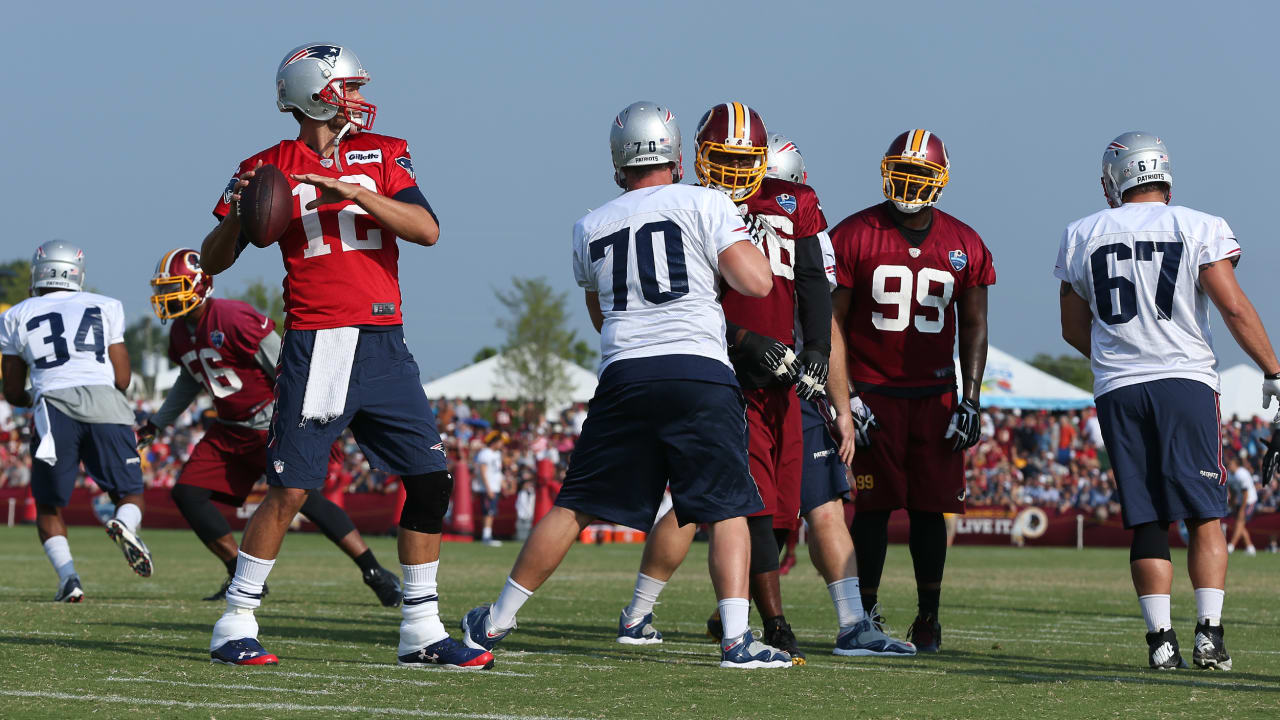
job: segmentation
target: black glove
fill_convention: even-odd
[[[780,342],[745,329],[742,339],[735,345],[735,350],[769,376],[784,384],[794,384],[798,378],[799,365],[792,350]]]
[[[1261,468],[1261,481],[1264,486],[1275,480],[1279,479],[1276,474],[1280,471],[1280,426],[1273,433],[1273,434],[1263,458]]]
[[[140,423],[135,429],[137,448],[141,450],[146,448],[153,443],[160,430],[158,429],[148,417],[144,422]]]
[[[850,400],[853,421],[855,428],[855,446],[860,447],[869,447],[872,442],[871,432],[879,429],[879,424],[869,406],[865,404],[860,396],[855,395]]]
[[[796,381],[796,391],[799,398],[803,400],[815,400],[818,396],[825,395],[829,369],[828,357],[818,351],[804,350],[798,355],[796,365],[799,371],[799,376]]]
[[[980,414],[977,405],[969,400],[964,400],[958,406],[951,419],[944,438],[949,439],[954,438],[953,451],[963,451],[973,446],[978,442],[980,435]]]

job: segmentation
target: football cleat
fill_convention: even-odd
[[[379,567],[363,576],[364,583],[371,588],[384,607],[400,607],[402,600],[402,586],[400,580],[395,574],[383,567]]]
[[[243,666],[274,665],[279,664],[279,658],[273,654],[267,652],[255,638],[242,638],[229,641],[210,653],[211,657],[211,662],[216,663]]]
[[[917,652],[928,653],[935,653],[939,651],[941,643],[941,627],[936,617],[932,615],[922,616],[918,615],[908,630],[906,638],[908,642],[913,644]]]
[[[494,656],[487,650],[466,647],[448,636],[438,642],[428,645],[417,651],[398,656],[398,665],[408,667],[421,667],[438,666],[450,669],[467,670],[480,670],[493,668]]]
[[[869,615],[849,628],[840,632],[837,638],[833,654],[841,656],[878,656],[895,657],[914,656],[917,648],[912,643],[893,640]]]
[[[78,576],[72,575],[63,583],[54,598],[54,602],[78,603],[83,600],[84,594]]]
[[[153,571],[153,567],[151,555],[146,545],[118,519],[113,518],[106,523],[106,530],[108,535],[120,548],[131,569],[141,577],[150,577]]]
[[[1196,667],[1203,669],[1231,670],[1232,662],[1225,646],[1224,631],[1221,624],[1214,626],[1201,622],[1195,627],[1195,644],[1193,652],[1193,662]]]
[[[209,596],[202,598],[203,601],[221,601],[225,600],[226,593],[232,583],[233,575],[228,575],[224,580],[219,590]],[[265,598],[269,591],[267,584],[264,581],[261,597]]]
[[[792,658],[787,653],[756,640],[752,632],[749,630],[735,638],[725,640],[721,642],[722,659],[720,664],[721,668],[750,669],[773,668],[788,668],[792,666]]]
[[[663,642],[662,635],[653,625],[654,615],[651,611],[640,618],[630,618],[624,611],[620,616],[618,628],[617,642],[623,644],[639,645],[658,644]]]
[[[799,649],[797,640],[790,626],[782,615],[765,620],[762,636],[765,644],[775,647],[789,655],[793,665],[806,665],[806,660],[804,653]]]
[[[1187,664],[1180,654],[1179,646],[1174,632],[1171,628],[1165,630],[1147,633],[1146,638],[1149,650],[1149,663],[1151,668],[1161,670],[1186,668]]]
[[[512,631],[516,626],[491,634],[488,630],[490,611],[490,605],[482,605],[474,608],[462,617],[460,624],[466,646],[476,650],[490,651]]]

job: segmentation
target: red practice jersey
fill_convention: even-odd
[[[359,325],[397,325],[402,323],[396,238],[354,202],[340,202],[309,210],[302,209],[317,197],[318,188],[289,179],[293,196],[293,218],[278,243],[286,272],[283,284],[288,329],[320,329]],[[252,169],[259,160],[276,166],[285,174],[318,174],[361,185],[388,198],[416,184],[409,152],[405,140],[361,131],[341,142],[339,151],[341,170],[333,158],[323,158],[299,140],[286,140],[241,162],[235,176]],[[222,219],[230,210],[229,197],[234,180],[217,204],[213,214]]]
[[[956,335],[955,299],[968,288],[995,284],[995,273],[990,253],[975,230],[935,207],[929,232],[918,248],[910,244],[895,225],[885,202],[853,214],[838,224],[830,233],[835,252],[838,286],[852,290],[844,328],[850,361],[848,369],[850,381],[867,385],[902,388],[953,387],[955,381],[954,350]]]
[[[248,304],[237,300],[211,298],[206,301],[207,310],[194,328],[181,317],[174,321],[170,332],[169,357],[205,387],[212,398],[218,417],[225,421],[247,423],[274,401],[275,376],[267,373],[254,356],[262,339],[274,331],[275,321],[263,316]]]
[[[789,345],[794,345],[795,311],[796,296],[794,278],[794,240],[815,235],[826,229],[827,224],[815,192],[808,186],[767,176],[757,191],[738,205],[740,210],[745,206],[747,213],[774,227],[778,239],[766,235],[763,247],[774,275],[772,291],[763,298],[751,298],[727,287],[721,300],[726,320],[739,326]]]

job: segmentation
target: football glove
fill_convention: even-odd
[[[751,236],[754,245],[763,251],[766,239],[768,235],[774,232],[772,227],[759,215],[743,211],[743,218],[742,218],[748,232]]]
[[[135,430],[137,441],[136,443],[139,450],[144,449],[154,442],[159,431],[149,418],[136,427]]]
[[[1262,389],[1262,405],[1264,409],[1269,409],[1273,399],[1277,400],[1277,413],[1272,422],[1273,426],[1280,427],[1280,373],[1264,377]]]
[[[798,355],[796,364],[799,374],[796,383],[796,391],[799,398],[803,400],[814,400],[821,395],[825,395],[829,369],[828,358],[818,351],[804,350]]]
[[[1264,486],[1275,480],[1280,480],[1277,473],[1280,473],[1280,427],[1273,434],[1263,458],[1261,466],[1261,481]]]
[[[879,428],[878,422],[870,408],[859,396],[853,396],[850,400],[853,421],[855,428],[855,443],[857,447],[867,447],[871,445],[872,441],[871,433]]]
[[[785,384],[793,384],[798,380],[799,368],[796,357],[792,350],[780,342],[747,330],[742,340],[736,344],[736,349],[740,350],[749,360],[778,381]]]
[[[958,451],[963,451],[975,445],[980,437],[980,416],[978,406],[971,401],[966,399],[960,403],[953,415],[944,436],[945,439],[954,439],[953,450]]]

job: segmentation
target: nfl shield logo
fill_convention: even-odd
[[[781,194],[776,197],[777,204],[785,211],[789,214],[793,214],[797,207],[797,201],[794,195],[786,194]]]
[[[215,329],[216,330],[211,331],[209,336],[210,344],[215,348],[221,348],[223,345],[225,340],[225,336],[223,332]]]
[[[277,474],[282,474],[285,468],[285,464],[279,460],[275,460],[273,464],[273,468]]]
[[[964,268],[967,264],[967,255],[961,250],[953,250],[949,252],[949,260],[954,270],[958,272]]]

